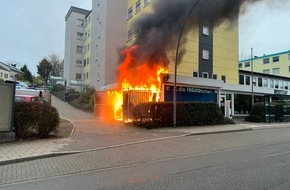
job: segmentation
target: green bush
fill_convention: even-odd
[[[227,123],[224,119],[222,114],[218,105],[214,103],[186,102],[188,103],[177,103],[176,116],[177,126],[192,126],[213,125]],[[134,125],[140,126],[148,128],[152,128],[165,127],[172,126],[173,122],[173,103],[145,103],[137,106],[133,109],[132,114],[132,119]]]
[[[78,92],[74,92],[75,94],[74,96],[72,92],[69,92],[70,96],[70,101],[69,103],[76,108],[81,110],[89,112],[93,112],[94,110],[94,95],[95,89],[92,87],[86,87],[84,90],[84,92],[76,94]]]
[[[58,128],[59,124],[59,114],[57,110],[53,107],[47,104],[31,103],[20,102],[16,102],[15,104],[14,111],[14,125],[16,133],[17,138],[29,138],[33,136],[37,136],[41,138],[45,138],[48,137],[49,133],[52,132],[56,132]]]
[[[260,102],[255,104],[254,104],[250,112],[249,116],[245,118],[245,121],[258,122],[256,123],[263,122],[265,121],[265,107],[264,102]]]
[[[37,105],[36,104],[21,102],[17,102],[15,103],[14,112],[14,124],[16,135],[19,138],[28,138],[32,136],[35,130],[35,128],[37,121],[35,118],[35,114],[34,110]]]
[[[59,116],[57,109],[47,104],[42,104],[39,107],[38,105],[36,111],[37,115],[37,118],[39,118],[37,121],[36,129],[37,133],[40,138],[47,138],[51,132],[57,132],[57,130],[59,126],[60,121]]]
[[[79,92],[74,89],[67,89],[67,91],[69,95],[69,103],[76,108],[81,110],[89,112],[93,112],[94,110],[94,95],[95,89],[92,87],[88,87],[88,86],[84,88],[84,92]],[[64,99],[65,95],[65,88],[63,88],[59,85],[52,93],[53,95],[62,100],[65,101]]]

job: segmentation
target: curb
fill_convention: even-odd
[[[81,153],[81,151],[72,151],[68,152],[59,152],[55,153],[47,154],[36,156],[21,158],[9,160],[4,161],[0,161],[0,166],[11,164],[19,163],[23,162],[30,161],[38,159],[49,158],[54,157],[67,155]]]
[[[185,135],[187,136],[191,136],[200,135],[213,134],[228,133],[240,132],[247,131],[255,130],[252,128],[244,128],[246,129],[231,130],[218,131],[206,132],[199,132],[195,133],[195,132]]]
[[[165,140],[177,138],[192,136],[199,135],[215,134],[224,133],[231,133],[235,132],[250,131],[254,129],[252,128],[245,128],[247,129],[227,130],[222,131],[202,132],[194,132],[176,136],[172,136],[160,138],[146,140],[120,144],[112,145],[113,146],[102,147],[91,149],[87,149],[80,151],[74,151],[60,152],[56,152],[49,154],[42,155],[15,159],[4,161],[0,161],[0,166],[11,164],[12,164],[40,159],[62,156],[74,154],[78,154],[83,153],[96,151],[110,149],[126,146],[134,145],[139,144],[150,142]]]

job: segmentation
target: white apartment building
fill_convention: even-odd
[[[67,87],[70,87],[81,90],[84,85],[92,86],[98,91],[103,86],[108,84],[115,83],[116,77],[116,69],[119,63],[119,54],[118,49],[126,45],[127,35],[127,2],[122,0],[92,0],[92,10],[90,11],[75,7],[70,8],[65,18],[66,23],[65,40],[64,71],[64,81]]]

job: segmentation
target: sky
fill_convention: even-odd
[[[71,5],[89,10],[91,10],[91,0],[0,0],[1,4],[0,17],[1,15],[0,38],[1,45],[0,48],[0,61],[7,63],[17,63],[17,69],[26,64],[33,75],[37,74],[37,66],[42,59],[54,53],[63,59],[64,55],[65,23],[65,16]],[[290,0],[263,0],[262,3],[258,3],[250,7],[244,14],[240,16],[239,25],[240,30],[239,35],[239,59],[250,59],[252,47],[255,56],[261,56],[264,54],[270,54],[290,50]]]

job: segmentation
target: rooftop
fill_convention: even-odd
[[[241,60],[238,62],[245,62],[253,60],[257,60],[266,58],[271,57],[272,57],[285,54],[289,54],[290,52],[290,50],[286,51],[285,51],[272,54],[260,56],[256,56],[252,58],[254,59],[249,59]]]

